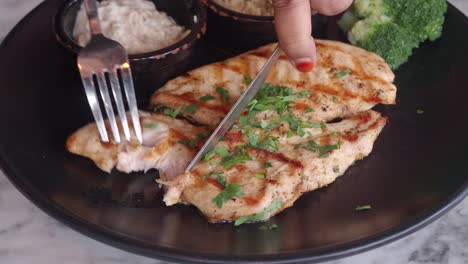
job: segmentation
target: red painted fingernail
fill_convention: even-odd
[[[302,72],[307,72],[311,71],[314,67],[314,65],[311,59],[305,58],[307,59],[301,59],[295,60],[295,64],[297,69]]]

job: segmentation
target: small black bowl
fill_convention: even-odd
[[[190,30],[189,34],[179,41],[165,48],[146,53],[138,54],[129,54],[129,58],[134,78],[139,79],[151,78],[166,81],[188,70],[190,62],[190,58],[196,51],[200,39],[204,36],[206,29],[206,7],[198,0],[153,0],[158,10],[166,13],[173,18],[180,25]],[[75,23],[77,13],[81,7],[82,0],[66,0],[60,7],[54,19],[54,28],[57,39],[64,47],[76,54],[83,48],[77,43],[73,37],[73,30]]]
[[[218,45],[230,51],[238,53],[253,49],[265,44],[278,41],[274,25],[274,16],[258,16],[240,13],[226,8],[211,0],[202,0],[208,9],[208,25],[207,38]],[[326,16],[317,14],[312,17],[313,33],[314,37],[322,38],[325,34],[325,30],[328,20]]]

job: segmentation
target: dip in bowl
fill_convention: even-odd
[[[196,52],[199,41],[205,33],[206,27],[206,10],[199,0],[103,0],[98,2],[101,26],[104,35],[121,43],[127,50],[134,77],[137,81],[142,79],[153,84],[152,88],[154,91],[154,86],[164,82],[186,71],[189,65],[191,56]],[[88,23],[84,10],[81,10],[82,0],[65,0],[54,19],[54,28],[57,39],[64,47],[76,55],[89,40]]]

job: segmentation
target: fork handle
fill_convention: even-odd
[[[102,33],[99,20],[98,12],[96,0],[84,0],[85,7],[88,18],[90,29],[92,35],[98,35],[102,34]]]

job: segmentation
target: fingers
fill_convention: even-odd
[[[311,5],[313,9],[317,11],[318,13],[331,16],[331,15],[335,15],[344,11],[352,4],[353,0],[310,0]]]
[[[316,62],[316,50],[315,43],[311,35],[312,31],[311,20],[310,0],[273,0],[273,4],[275,12],[275,26],[281,48],[286,54],[298,70],[305,72],[312,70]]]

